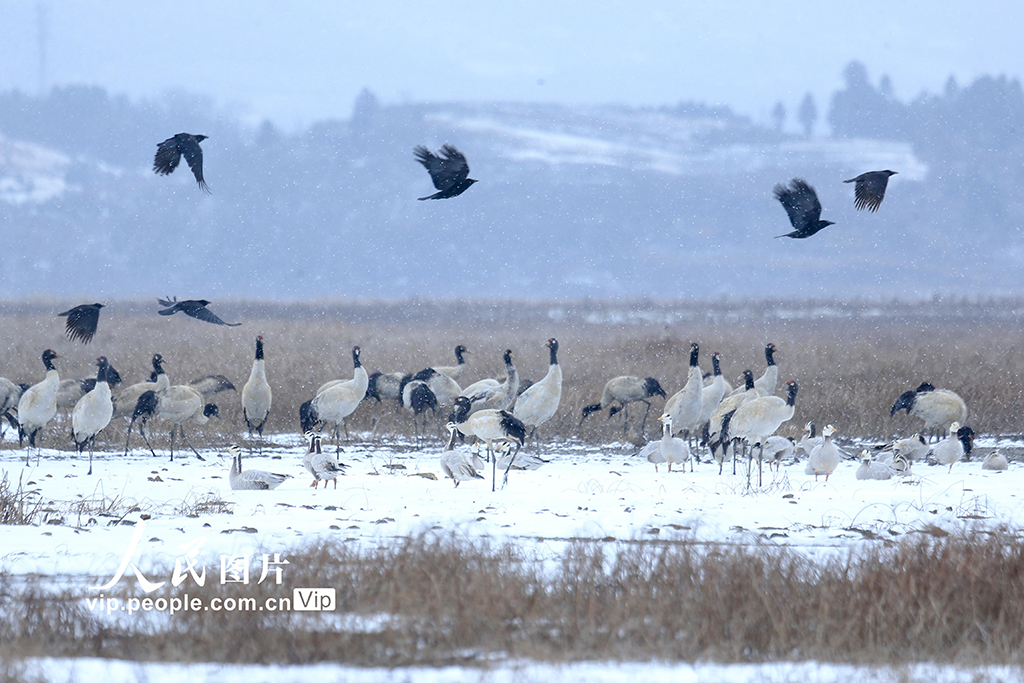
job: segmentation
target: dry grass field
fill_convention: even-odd
[[[570,544],[549,570],[518,546],[442,535],[412,537],[401,543],[363,550],[338,541],[315,544],[290,555],[297,585],[337,585],[338,608],[345,621],[327,630],[319,613],[257,611],[178,612],[173,619],[110,619],[86,608],[85,592],[72,586],[56,593],[49,587],[0,574],[0,601],[6,618],[0,621],[0,661],[6,656],[111,657],[142,661],[194,661],[298,664],[330,661],[359,666],[488,666],[495,656],[536,661],[632,660],[754,662],[809,660],[890,666],[923,661],[969,666],[982,663],[1021,666],[1024,613],[1024,543],[1010,534],[936,540],[923,535],[894,547],[866,546],[834,560],[811,560],[800,552],[780,547],[708,546],[687,541],[631,543],[614,550],[603,544],[582,541]],[[211,583],[189,589],[189,598],[251,599],[245,586]],[[290,597],[290,590],[269,585],[266,596]],[[166,589],[149,596],[172,598],[178,593]],[[126,601],[135,594],[115,592],[107,596]]]
[[[547,370],[546,338],[558,337],[565,381],[560,412],[538,432],[538,438],[606,442],[622,438],[621,418],[598,413],[579,426],[581,407],[598,400],[605,380],[622,373],[656,377],[670,396],[685,380],[689,341],[701,342],[701,367],[709,371],[712,351],[723,353],[723,372],[733,384],[744,367],[758,375],[764,370],[763,344],[775,342],[781,383],[796,378],[800,386],[795,418],[782,430],[796,436],[807,419],[834,424],[842,435],[881,438],[914,432],[921,424],[903,414],[891,419],[888,412],[897,395],[925,381],[957,391],[969,404],[969,423],[978,434],[1021,434],[1024,301],[936,301],[914,304],[771,302],[745,303],[621,303],[359,302],[311,305],[223,303],[215,308],[224,319],[243,321],[241,328],[216,327],[179,315],[168,319],[155,315],[156,304],[115,302],[104,309],[94,343],[84,347],[64,339],[58,304],[28,302],[0,304],[0,374],[18,382],[36,382],[44,375],[39,357],[44,348],[55,348],[61,357],[56,364],[62,377],[88,377],[96,355],[107,355],[128,384],[148,377],[151,354],[161,352],[173,383],[212,373],[227,375],[240,390],[250,373],[255,335],[263,334],[274,402],[267,432],[298,432],[298,408],[324,380],[351,377],[351,347],[359,344],[367,370],[414,372],[429,365],[454,364],[453,346],[462,342],[470,349],[468,381],[504,375],[501,351],[511,348],[521,377],[538,380]],[[223,419],[211,427],[192,429],[195,444],[217,445],[236,438],[243,425],[239,395],[229,391],[216,397]],[[411,434],[411,420],[390,406],[365,402],[350,419],[350,428],[367,431],[376,416],[378,435]],[[647,432],[656,434],[662,399],[655,399]],[[121,440],[120,430],[106,430],[110,444]],[[635,403],[630,418],[641,416],[643,406]],[[628,440],[639,442],[632,428]],[[53,446],[51,429],[45,442]]]

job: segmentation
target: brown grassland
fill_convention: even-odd
[[[144,661],[198,661],[296,664],[329,661],[359,666],[461,665],[485,667],[499,659],[563,662],[588,660],[757,662],[810,660],[868,665],[897,665],[925,661],[959,665],[1024,664],[1024,541],[1007,532],[938,540],[924,535],[894,546],[866,545],[831,560],[813,560],[801,552],[775,546],[710,545],[688,541],[647,541],[615,545],[586,541],[570,542],[554,562],[545,566],[517,545],[447,536],[441,531],[370,550],[332,540],[290,553],[289,581],[298,586],[336,586],[337,613],[346,620],[328,627],[324,613],[258,611],[257,602],[244,611],[179,612],[172,617],[139,614],[112,620],[88,608],[82,589],[53,587],[0,574],[0,660],[15,656],[110,657]],[[209,606],[214,598],[291,598],[291,586],[222,584],[213,581],[202,587],[189,583],[187,594]],[[182,597],[183,590],[161,591],[147,597]],[[104,595],[125,601],[140,594],[118,592]]]
[[[899,543],[866,543],[841,557],[817,560],[789,548],[700,543],[685,539],[615,543],[571,541],[552,564],[515,545],[430,533],[371,550],[336,541],[296,548],[290,555],[292,586],[336,586],[339,615],[364,616],[377,628],[329,627],[300,613],[211,612],[137,621],[103,619],[85,608],[84,592],[0,573],[0,661],[29,656],[100,656],[139,660],[304,663],[326,661],[385,666],[460,664],[485,667],[497,657],[547,661],[636,660],[747,662],[805,660],[898,665],[916,662],[1024,664],[1024,546],[1019,529],[946,538],[916,536]],[[251,367],[254,337],[262,333],[275,402],[268,432],[298,432],[298,407],[323,381],[351,376],[350,349],[359,344],[368,369],[417,371],[430,364],[453,364],[456,343],[470,347],[470,380],[501,376],[500,352],[510,347],[523,377],[538,380],[547,368],[546,338],[558,337],[565,380],[561,409],[539,438],[604,443],[622,438],[621,422],[601,414],[578,426],[581,407],[598,399],[605,380],[622,373],[657,377],[670,395],[683,385],[690,340],[701,342],[703,368],[710,369],[710,352],[720,351],[731,382],[746,366],[761,374],[765,342],[777,344],[781,383],[794,377],[801,385],[792,435],[809,419],[834,423],[842,434],[880,439],[917,430],[917,421],[888,413],[896,396],[926,380],[959,393],[969,403],[970,423],[978,434],[1020,435],[1023,301],[936,301],[918,304],[820,303],[677,304],[584,302],[548,304],[465,302],[356,303],[288,306],[225,303],[215,309],[226,320],[244,320],[243,328],[219,328],[181,317],[163,319],[145,304],[115,303],[104,310],[97,338],[87,347],[65,341],[55,305],[28,303],[0,305],[0,374],[21,382],[41,378],[40,352],[54,347],[64,377],[85,377],[95,356],[107,355],[129,384],[148,376],[151,353],[163,353],[173,383],[208,373],[226,374],[240,390]],[[194,444],[221,448],[237,438],[243,427],[238,394],[229,392],[216,397],[224,419],[211,428],[191,429]],[[388,407],[363,404],[349,425],[364,430],[379,415],[378,438],[411,434],[411,420]],[[0,510],[11,523],[25,523],[37,515],[17,481],[0,484]],[[215,597],[254,597],[249,588],[210,584],[188,591],[208,602]],[[71,448],[64,428],[44,436],[44,444]],[[198,501],[194,513],[229,511],[223,501]],[[123,441],[121,428],[108,430],[108,449]],[[260,599],[277,594],[261,586]]]
[[[776,343],[781,383],[794,378],[801,385],[794,418],[782,431],[797,436],[806,420],[835,424],[840,435],[882,438],[915,432],[921,423],[902,414],[890,419],[889,409],[899,394],[925,381],[960,393],[970,410],[968,422],[978,434],[1021,434],[1024,301],[940,301],[912,304],[762,302],[753,304],[705,303],[674,304],[577,302],[552,304],[465,302],[356,303],[312,305],[224,304],[216,309],[226,320],[244,320],[242,328],[216,327],[179,315],[169,319],[154,315],[155,305],[116,303],[103,310],[99,333],[89,346],[65,340],[57,305],[11,304],[0,306],[0,374],[20,383],[38,381],[43,374],[39,356],[44,348],[55,348],[61,357],[56,364],[63,377],[89,377],[96,355],[107,355],[128,384],[148,378],[151,354],[161,352],[173,384],[206,374],[225,374],[240,391],[250,372],[255,335],[265,337],[268,375],[275,395],[267,432],[298,432],[298,408],[326,380],[352,377],[351,348],[359,344],[367,370],[414,372],[428,365],[454,365],[453,347],[460,342],[470,348],[468,381],[503,376],[502,350],[512,348],[521,377],[537,381],[547,370],[547,351],[541,346],[550,337],[558,337],[564,377],[562,404],[556,416],[538,432],[538,438],[602,443],[621,438],[621,418],[607,419],[607,410],[579,425],[581,408],[599,399],[604,382],[617,375],[654,376],[670,396],[684,384],[690,340],[702,344],[701,367],[710,372],[710,353],[723,353],[723,372],[734,385],[744,367],[759,375],[764,369],[763,344]],[[205,428],[191,428],[195,445],[222,446],[235,439],[243,424],[238,392],[217,395],[222,419]],[[367,402],[349,420],[350,429],[367,430],[376,416],[378,435],[411,434],[411,420],[391,407]],[[108,446],[123,438],[123,429],[107,429]],[[648,428],[660,412],[662,400],[655,398]],[[70,441],[63,432],[55,445],[70,449]],[[634,404],[631,419],[642,415],[643,404]],[[54,445],[52,430],[43,443]]]

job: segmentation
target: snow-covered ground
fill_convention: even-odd
[[[320,536],[372,546],[430,528],[514,542],[530,548],[539,557],[559,555],[567,540],[581,537],[610,542],[640,539],[692,538],[707,543],[780,544],[817,556],[924,532],[940,535],[970,528],[1024,527],[1024,466],[1014,461],[1007,472],[982,471],[980,457],[946,468],[916,463],[911,477],[881,481],[856,481],[854,461],[844,461],[827,482],[804,474],[804,462],[784,465],[776,475],[765,468],[762,490],[748,488],[745,469],[735,476],[729,463],[720,477],[716,465],[698,464],[693,472],[657,472],[628,445],[614,444],[599,448],[570,443],[528,446],[552,462],[534,471],[511,471],[507,486],[492,493],[490,477],[453,486],[439,467],[440,444],[416,448],[357,438],[340,456],[351,468],[335,488],[313,490],[300,460],[306,448],[299,437],[282,435],[264,456],[245,456],[244,466],[293,475],[274,491],[232,491],[228,483],[228,458],[213,450],[168,462],[167,453],[97,454],[93,476],[86,475],[89,458],[47,449],[26,468],[23,450],[0,450],[0,475],[42,494],[52,522],[36,526],[0,526],[0,569],[14,575],[51,577],[55,584],[97,587],[113,579],[136,533],[140,536],[130,559],[150,581],[171,581],[170,566],[189,555],[216,577],[222,557],[279,553],[285,560],[290,550]],[[322,666],[286,671],[274,667],[145,665],[97,660],[40,660],[31,662],[54,680],[138,680],[265,678],[275,680],[486,680],[685,680],[895,680],[906,672],[804,664],[754,666],[598,665],[549,666],[504,663],[489,672],[444,669],[356,670]],[[203,499],[227,501],[234,512],[188,516],[181,513]],[[942,667],[914,672],[910,679],[958,680],[965,672]],[[983,452],[997,445],[1007,453],[1021,444],[978,439],[975,450]],[[982,680],[1020,680],[1018,673],[981,669]],[[129,567],[120,581],[137,581]]]
[[[579,537],[603,540],[690,538],[706,542],[783,544],[818,554],[880,539],[895,539],[918,532],[942,533],[980,526],[1024,527],[1024,466],[1014,461],[1007,472],[982,471],[979,457],[947,468],[916,463],[911,477],[881,481],[856,481],[854,461],[844,461],[827,482],[804,474],[804,463],[784,465],[778,475],[765,468],[761,491],[748,487],[744,466],[734,475],[728,462],[721,477],[716,464],[697,464],[694,472],[666,472],[633,455],[636,448],[618,443],[599,448],[573,444],[527,446],[552,462],[534,471],[511,471],[507,486],[492,493],[490,476],[454,487],[439,467],[440,444],[434,443],[419,449],[360,439],[344,447],[341,459],[351,467],[336,488],[313,490],[300,460],[306,448],[298,437],[281,435],[278,448],[244,458],[244,467],[285,473],[294,476],[274,491],[231,491],[227,475],[230,460],[215,451],[205,451],[205,462],[179,455],[170,463],[165,452],[97,455],[92,476],[87,475],[88,457],[44,449],[38,466],[34,455],[26,468],[23,450],[0,450],[0,472],[40,493],[57,519],[38,527],[0,526],[0,568],[13,573],[73,576],[95,581],[114,574],[139,522],[145,522],[145,539],[133,559],[140,567],[172,564],[181,554],[180,546],[203,539],[198,555],[214,565],[221,555],[287,551],[320,535],[372,545],[394,538],[436,528],[535,546],[540,555],[559,552],[563,541]],[[187,516],[176,511],[205,498],[220,499],[232,504],[234,513]],[[95,511],[101,501],[113,506],[116,517],[104,517]],[[997,442],[978,439],[976,450],[985,452]],[[133,502],[139,511],[124,514]],[[1003,450],[1019,445],[1002,442]]]

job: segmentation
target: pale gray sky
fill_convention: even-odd
[[[360,2],[233,0],[177,0],[173,2],[105,0],[3,0],[0,4],[0,91],[13,87],[35,92],[39,85],[36,7],[44,6],[49,16],[47,84],[87,83],[138,98],[180,88],[211,95],[220,104],[254,121],[267,117],[289,129],[328,117],[347,117],[358,90],[369,86],[384,102],[501,99],[579,103],[670,104],[686,99],[725,104],[762,121],[780,97],[792,113],[806,90],[814,92],[824,115],[828,94],[841,84],[841,70],[852,58],[865,62],[875,83],[882,73],[891,75],[897,96],[908,98],[925,89],[937,92],[951,73],[963,84],[984,73],[1024,75],[1024,51],[1019,49],[1024,2],[936,2],[932,0],[832,2],[635,2],[522,1],[500,5],[478,0]]]

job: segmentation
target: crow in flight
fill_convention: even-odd
[[[170,316],[180,311],[191,317],[210,323],[214,324],[230,326],[238,326],[242,323],[227,323],[222,320],[211,311],[206,308],[210,302],[207,300],[190,300],[178,301],[176,297],[169,299],[158,299],[159,304],[166,307],[166,308],[157,312],[161,315]]]
[[[440,156],[434,154],[423,146],[414,147],[414,157],[428,170],[435,188],[439,191],[435,194],[419,198],[419,200],[451,198],[460,195],[478,180],[468,178],[469,170],[468,164],[464,155],[451,145],[446,144],[440,148]]]
[[[872,212],[877,211],[884,197],[889,177],[898,173],[890,170],[865,172],[854,178],[844,181],[844,183],[855,182],[855,207],[859,210],[867,208]]]
[[[66,316],[66,332],[69,339],[87,344],[91,341],[97,329],[100,309],[105,306],[99,302],[92,304],[83,304],[58,314],[58,316]]]
[[[159,144],[154,160],[153,171],[160,175],[167,175],[173,172],[179,164],[181,156],[184,155],[189,167],[192,171],[200,188],[209,195],[210,191],[203,177],[203,166],[202,151],[199,144],[209,136],[202,135],[193,135],[186,133],[179,133]]]
[[[787,213],[790,221],[795,230],[789,233],[775,237],[787,237],[798,239],[810,237],[835,222],[820,219],[822,208],[815,191],[804,179],[794,178],[788,187],[778,183],[774,189],[774,195],[781,202]]]

